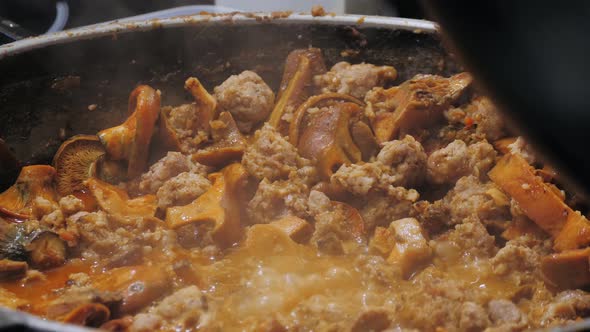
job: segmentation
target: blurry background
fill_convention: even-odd
[[[138,0],[99,0],[95,1],[83,0],[0,0],[0,43],[9,43],[11,31],[16,31],[17,35],[23,36],[29,33],[34,35],[92,24],[134,16],[175,7],[201,5],[210,6],[215,5],[224,10],[255,11],[267,11],[290,10],[298,12],[308,12],[314,4],[322,5],[326,11],[341,14],[347,13],[358,14],[408,17],[413,18],[423,18],[424,14],[417,0],[262,0],[174,0],[160,1]],[[211,12],[210,7],[205,7]]]

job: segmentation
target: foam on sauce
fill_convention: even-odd
[[[225,330],[238,330],[257,322],[279,318],[282,323],[287,323],[288,327],[310,324],[311,313],[321,312],[327,322],[331,318],[341,321],[345,316],[348,323],[352,323],[364,309],[377,306],[394,307],[399,304],[400,294],[416,292],[415,278],[408,280],[395,278],[385,285],[376,285],[370,282],[366,268],[359,266],[354,256],[323,256],[310,246],[297,244],[286,235],[267,225],[254,225],[248,230],[246,238],[241,244],[228,250],[223,258],[208,264],[201,255],[193,255],[192,264],[193,278],[176,278],[183,284],[196,284],[209,298],[209,308],[208,321]],[[419,276],[422,281],[437,278],[456,281],[465,286],[478,289],[484,297],[497,297],[502,294],[509,294],[514,291],[515,285],[490,273],[490,268],[488,260],[474,261],[468,264],[460,260],[445,260],[435,259],[433,264],[422,271]],[[100,280],[105,277],[101,269],[93,269],[90,264],[77,260],[57,269],[46,271],[47,279],[25,283],[17,282],[4,282],[1,286],[32,305],[19,309],[40,314],[37,303],[45,303],[55,297],[52,291],[64,287],[71,273],[84,272]],[[187,253],[182,258],[192,257]],[[403,325],[403,316],[399,323]]]

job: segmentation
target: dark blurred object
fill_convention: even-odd
[[[574,182],[590,193],[590,155],[587,151],[590,140],[590,46],[588,40],[590,33],[590,1],[569,1],[558,7],[554,1],[512,1],[424,0],[427,7],[442,27],[444,36],[450,39],[451,45],[482,86],[492,95],[515,125],[525,132],[532,144],[545,155]]]

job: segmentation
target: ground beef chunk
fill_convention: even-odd
[[[177,330],[180,329],[185,330],[194,328],[195,326],[206,327],[209,323],[209,316],[207,312],[208,306],[206,296],[195,286],[189,286],[179,290],[165,298],[155,306],[149,309],[147,313],[140,313],[134,317],[134,321],[130,328],[130,331],[153,331],[167,327],[173,327]]]
[[[308,204],[307,204],[309,193],[309,189],[303,182],[290,180],[281,180],[272,182],[267,179],[263,179],[260,183],[253,198],[248,202],[247,212],[251,223],[269,223],[284,216],[291,215],[303,218],[309,217]]]
[[[530,235],[525,235],[516,239],[508,241],[497,253],[490,261],[492,265],[493,273],[499,276],[512,279],[514,284],[518,285],[522,285],[536,281],[541,279],[539,269],[540,263],[543,256],[549,254],[551,250],[551,245],[550,241],[537,239]]]
[[[428,157],[427,166],[427,173],[429,181],[436,184],[453,183],[463,176],[472,174],[478,177],[485,178],[489,169],[493,166],[497,154],[493,147],[488,142],[478,142],[467,146],[462,140],[455,140],[443,148],[435,151]]]
[[[72,195],[69,195],[64,197],[59,200],[59,206],[64,215],[71,215],[83,210],[84,206],[84,204],[81,200],[76,197]]]
[[[459,327],[462,331],[473,332],[481,331],[490,325],[490,321],[487,313],[483,307],[475,303],[471,302],[466,302],[462,304],[459,323]]]
[[[491,322],[495,325],[504,327],[508,330],[516,330],[523,329],[526,325],[526,317],[514,303],[508,300],[502,299],[491,300],[488,304],[488,309],[489,315]]]
[[[107,258],[107,265],[118,266],[141,263],[142,257],[153,250],[158,250],[170,255],[174,255],[171,248],[177,245],[175,232],[167,229],[157,221],[146,218],[123,223],[115,218],[110,217],[103,211],[82,214],[72,226],[68,225],[68,230],[77,233],[80,241],[74,251],[74,257],[80,256],[91,261],[97,261],[102,258]]]
[[[148,171],[140,177],[139,187],[140,193],[156,193],[159,188],[169,179],[183,172],[186,172],[190,170],[191,164],[189,158],[179,152],[168,152],[167,155],[151,166]]]
[[[220,111],[227,111],[231,113],[241,131],[248,134],[254,126],[265,120],[272,110],[274,103],[274,94],[272,91],[259,75],[251,71],[245,71],[240,74],[231,76],[220,85],[214,88],[214,94]]]
[[[243,165],[249,173],[260,180],[266,178],[271,181],[288,178],[290,172],[297,171],[299,165],[303,162],[297,153],[297,149],[276,131],[272,126],[265,124],[262,128],[255,133],[254,142],[247,147],[242,160]]]
[[[494,237],[489,234],[484,226],[478,221],[471,218],[468,222],[458,225],[456,225],[454,229],[447,232],[432,240],[430,245],[434,250],[435,255],[444,260],[452,261],[455,259],[461,259],[467,261],[472,261],[479,258],[489,258],[493,256],[497,250]]]
[[[33,199],[32,204],[32,216],[36,219],[40,219],[44,216],[51,213],[57,209],[58,209],[58,205],[54,202],[46,199],[40,196],[38,196]]]
[[[383,164],[389,166],[391,170],[388,175],[390,178],[386,181],[395,186],[412,187],[419,185],[422,181],[425,173],[427,157],[421,144],[410,135],[406,135],[402,140],[396,140],[384,143],[383,147],[377,156],[377,160]]]
[[[366,163],[364,164],[357,164],[343,165],[332,175],[330,180],[332,183],[340,186],[349,192],[355,195],[366,195],[372,188],[378,188],[382,185],[381,178],[386,171],[386,167],[380,163]]]
[[[195,103],[179,105],[178,107],[172,107],[168,106],[163,108],[163,112],[168,115],[168,123],[174,131],[180,143],[180,150],[186,153],[195,152],[203,142],[207,141],[209,136],[208,129],[208,125],[203,125],[200,121],[199,111],[198,107]]]
[[[167,181],[158,189],[157,194],[158,206],[163,209],[173,206],[184,205],[188,204],[207,191],[211,186],[211,182],[205,177],[199,174],[184,172]]]
[[[465,111],[466,115],[472,118],[476,127],[476,132],[484,135],[487,140],[492,141],[499,139],[505,135],[504,122],[501,116],[494,105],[488,98],[479,96],[475,98],[466,106]]]
[[[506,227],[509,220],[511,220],[509,205],[504,205],[494,200],[493,193],[497,188],[492,182],[481,183],[476,176],[467,176],[460,179],[452,190],[443,198],[443,202],[449,209],[449,218],[448,222],[451,224],[458,224],[463,222],[471,216],[476,218],[487,226],[502,229]]]
[[[366,237],[362,227],[363,220],[353,208],[341,203],[340,204],[327,206],[325,211],[314,216],[315,222],[315,229],[310,241],[322,254],[337,255],[354,252],[361,250],[361,246],[366,244]]]
[[[410,216],[412,205],[419,197],[418,193],[412,189],[409,190],[402,187],[392,187],[384,192],[377,192],[366,196],[359,211],[365,223],[365,227],[368,232],[379,226],[388,226],[392,221],[404,218]]]
[[[390,187],[411,187],[419,184],[424,176],[426,160],[426,155],[421,145],[412,136],[406,135],[403,140],[396,140],[385,143],[383,148],[377,157],[376,161],[362,164],[356,164],[342,165],[331,177],[330,181],[334,184],[342,187],[346,190],[356,195],[365,195],[372,190],[389,190]]]
[[[332,67],[330,71],[322,75],[318,75],[314,77],[314,84],[321,89],[321,93],[336,92],[346,94],[362,99],[368,91],[375,87],[384,85],[385,83],[393,81],[397,76],[397,71],[392,66],[377,66],[365,63],[352,65],[347,62],[339,62]]]

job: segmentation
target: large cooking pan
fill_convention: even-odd
[[[287,17],[273,15],[235,15],[182,17],[164,20],[101,25],[23,40],[0,48],[0,136],[13,151],[21,164],[48,162],[64,139],[75,134],[94,134],[101,129],[115,125],[125,119],[127,94],[139,83],[146,83],[163,91],[163,105],[177,104],[190,97],[183,92],[183,81],[191,75],[199,78],[210,89],[229,76],[245,69],[255,69],[276,91],[286,54],[295,48],[312,45],[323,49],[328,65],[341,60],[395,65],[399,72],[399,82],[417,73],[447,74],[458,70],[441,46],[432,22],[386,18],[363,18],[359,16],[313,17],[309,15],[291,15]],[[13,167],[0,166],[0,190],[12,184],[18,172]],[[92,103],[98,106],[93,112],[87,108]]]
[[[189,76],[196,76],[210,89],[230,75],[249,69],[255,70],[277,91],[284,59],[291,49],[310,46],[321,47],[329,65],[341,60],[393,65],[398,69],[400,82],[418,73],[430,73],[448,75],[460,69],[442,47],[434,23],[424,21],[390,18],[348,16],[272,15],[234,15],[181,17],[165,20],[101,25],[24,40],[0,48],[0,137],[13,152],[19,164],[48,163],[62,141],[74,134],[94,134],[99,130],[120,123],[126,116],[126,103],[129,92],[139,83],[146,83],[163,91],[163,105],[174,105],[191,99],[183,91],[183,82]],[[0,328],[17,324],[34,326],[33,330],[65,330],[24,314],[0,309]],[[5,161],[0,168],[0,190],[13,183],[18,170]]]

